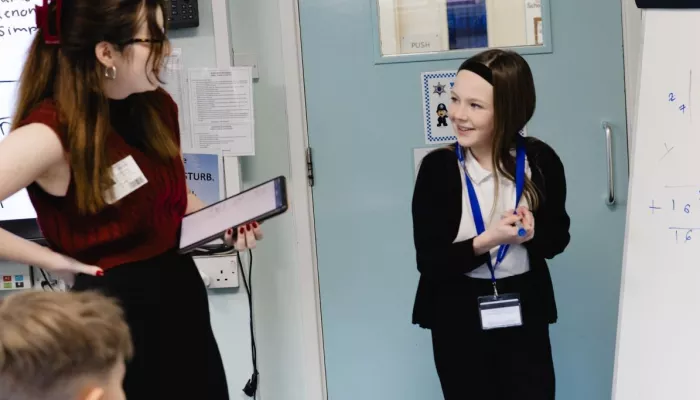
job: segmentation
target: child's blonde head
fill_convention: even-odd
[[[133,352],[129,330],[120,308],[114,301],[96,293],[37,292],[29,291],[8,296],[0,301],[0,400],[27,400],[120,399],[124,397],[121,387],[124,371],[124,361],[130,359]]]

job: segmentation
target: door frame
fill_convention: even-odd
[[[625,74],[625,87],[628,141],[628,165],[631,165],[634,152],[635,127],[637,106],[637,101],[641,71],[641,60],[643,40],[643,30],[644,12],[636,6],[635,0],[622,0],[623,49],[624,66]]]
[[[306,396],[307,400],[328,400],[325,366],[323,334],[314,222],[313,201],[312,192],[307,180],[307,153],[308,145],[307,116],[300,31],[299,8],[298,0],[278,0],[281,33],[289,142],[290,167],[289,192],[294,200],[291,204],[297,243],[297,261],[300,292],[304,363]],[[642,36],[642,25],[643,12],[636,7],[634,0],[620,0],[622,5],[622,22],[628,144],[633,142],[633,122],[635,114]]]
[[[281,43],[284,72],[284,81],[289,141],[290,171],[288,191],[292,199],[290,206],[293,216],[297,246],[298,281],[301,307],[302,347],[305,394],[305,400],[327,400],[326,376],[320,298],[320,290],[317,265],[312,190],[308,183],[306,157],[308,145],[308,139],[301,45],[299,10],[298,0],[278,0],[281,31]]]

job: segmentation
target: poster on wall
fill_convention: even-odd
[[[426,144],[437,144],[455,142],[456,138],[452,129],[451,124],[447,116],[447,106],[449,105],[450,93],[456,75],[456,71],[437,71],[435,72],[425,72],[421,74],[422,103],[422,109],[424,124],[424,135]]]
[[[525,27],[526,31],[527,45],[543,45],[542,30],[542,21],[541,0],[525,0]]]
[[[185,169],[186,180],[189,192],[195,195],[207,205],[212,204],[224,199],[225,195],[223,166],[221,152],[220,150],[212,149],[206,150],[187,150],[183,151],[183,158]]]

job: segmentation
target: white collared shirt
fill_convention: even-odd
[[[474,187],[483,216],[486,229],[493,223],[499,220],[504,212],[514,208],[516,195],[515,183],[507,178],[498,176],[499,187],[498,200],[495,207],[493,205],[495,190],[493,173],[483,168],[473,156],[470,151],[465,151],[465,165]],[[522,274],[529,271],[529,259],[526,248],[522,245],[511,245],[504,259],[495,271],[496,279]],[[464,241],[476,236],[477,233],[470,204],[463,170],[460,163],[459,167],[462,187],[462,212],[459,230],[454,242]],[[492,279],[487,263],[466,274],[472,278],[487,279]],[[493,265],[495,265],[498,251],[498,246],[490,250]],[[529,164],[526,157],[525,166],[525,172],[527,176],[532,176]],[[522,195],[519,206],[527,206],[526,196]]]

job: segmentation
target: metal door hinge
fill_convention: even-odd
[[[314,185],[314,174],[313,161],[312,152],[311,148],[307,148],[306,152],[307,174],[307,178],[310,186],[313,187]]]

